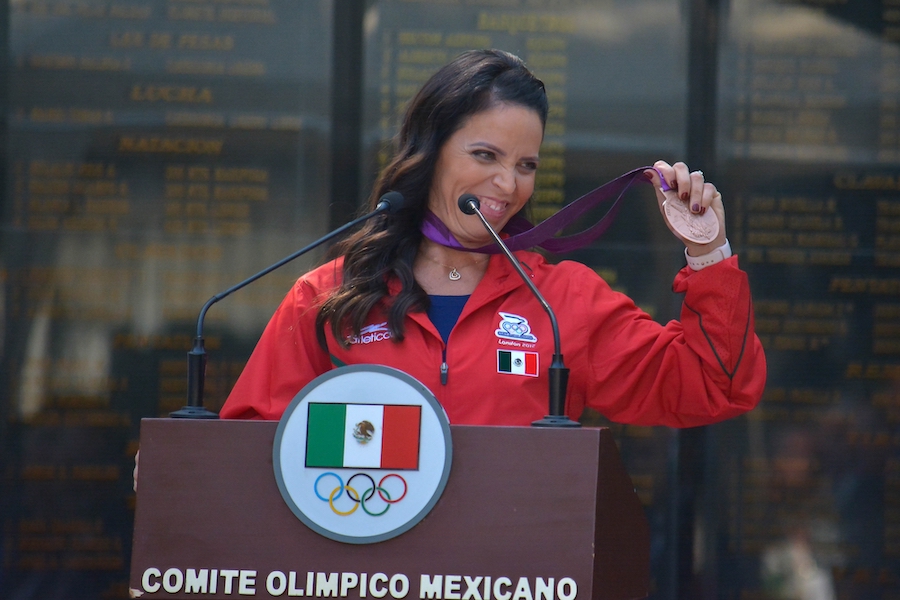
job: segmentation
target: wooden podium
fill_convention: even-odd
[[[522,600],[627,599],[647,597],[649,582],[649,527],[609,429],[543,429],[539,428],[452,426],[453,463],[446,489],[433,510],[413,529],[388,541],[362,545],[339,543],[317,534],[295,517],[280,494],[273,473],[273,442],[278,422],[165,419],[144,419],[141,426],[140,476],[137,498],[130,583],[133,598],[271,598],[318,597],[453,600]]]

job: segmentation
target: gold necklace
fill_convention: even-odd
[[[442,263],[433,258],[427,254],[423,253],[424,257],[432,262],[450,270],[448,276],[451,281],[458,281],[462,277],[459,271],[456,267]],[[461,267],[462,270],[480,263],[483,262],[481,258],[478,258],[470,263]]]

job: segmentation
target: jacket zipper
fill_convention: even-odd
[[[441,385],[447,385],[449,367],[446,361],[446,345],[442,350],[442,362],[440,368],[440,379]]]

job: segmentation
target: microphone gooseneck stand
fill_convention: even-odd
[[[458,200],[458,205],[461,211],[468,215],[477,215],[495,243],[502,251],[525,283],[537,299],[549,316],[554,338],[554,352],[548,372],[549,378],[549,414],[542,419],[532,422],[533,427],[581,427],[580,423],[569,418],[565,413],[565,401],[569,371],[564,365],[558,323],[554,312],[548,303],[522,268],[519,262],[489,223],[480,210],[480,202],[473,194],[464,194]]]
[[[177,418],[208,419],[217,419],[219,415],[203,407],[203,403],[207,354],[204,346],[203,327],[206,314],[212,305],[235,292],[344,232],[379,214],[388,213],[395,213],[403,206],[403,196],[398,192],[388,192],[380,198],[375,210],[340,227],[256,274],[209,299],[202,308],[198,318],[196,335],[192,348],[188,353],[188,378],[187,405],[177,411],[170,413],[170,417]]]

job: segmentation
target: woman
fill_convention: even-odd
[[[546,314],[504,256],[468,251],[491,243],[480,219],[461,213],[456,202],[463,193],[475,194],[488,221],[498,232],[531,198],[548,109],[544,87],[515,56],[496,50],[466,52],[435,74],[410,103],[399,135],[397,155],[382,173],[372,193],[371,204],[391,189],[403,193],[406,207],[397,214],[377,217],[336,247],[339,257],[300,278],[275,313],[221,412],[221,417],[278,419],[297,392],[318,375],[343,364],[374,363],[395,367],[415,377],[433,391],[454,424],[526,425],[547,413],[547,373],[554,341]],[[588,405],[614,421],[642,425],[695,426],[714,422],[746,412],[758,403],[765,381],[765,359],[753,325],[748,282],[727,245],[721,196],[700,172],[660,161],[644,174],[659,189],[664,180],[696,215],[711,209],[719,220],[719,235],[705,246],[683,239],[688,257],[703,257],[677,275],[673,289],[686,295],[681,320],[659,325],[585,266],[570,261],[551,266],[538,253],[516,252],[518,260],[557,313],[566,362],[571,371],[565,412],[576,420]],[[428,210],[445,225],[463,249],[445,246],[423,235],[422,226]]]

